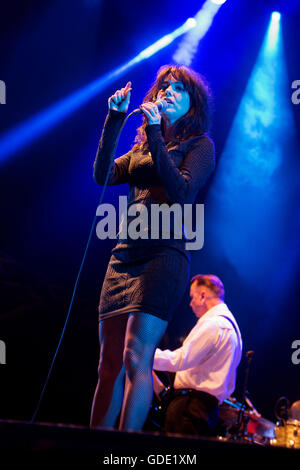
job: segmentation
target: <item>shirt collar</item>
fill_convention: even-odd
[[[230,312],[227,306],[224,302],[221,302],[208,310],[199,320],[203,320],[204,321],[209,318],[211,318],[215,316],[227,314],[227,315],[231,313]]]

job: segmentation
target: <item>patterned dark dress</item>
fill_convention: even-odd
[[[190,255],[185,248],[186,240],[183,236],[176,238],[175,229],[171,227],[171,237],[167,239],[163,238],[163,229],[159,227],[154,239],[151,233],[151,217],[149,214],[149,223],[143,238],[133,239],[128,234],[129,230],[120,230],[116,246],[112,252],[101,291],[99,307],[99,321],[118,315],[138,311],[148,313],[169,321],[180,302],[189,283]],[[135,204],[143,204],[151,215],[151,204],[164,204],[170,206],[176,203],[183,208],[183,204],[192,204],[198,192],[214,169],[214,144],[206,134],[191,137],[182,141],[173,141],[166,144],[163,137],[160,124],[146,126],[148,148],[143,151],[131,151],[115,160],[108,181],[109,185],[129,183],[128,209]],[[98,184],[103,185],[111,162],[114,144],[125,117],[125,113],[111,110],[106,118],[94,165],[94,179]],[[129,225],[133,218],[128,215],[126,224]]]

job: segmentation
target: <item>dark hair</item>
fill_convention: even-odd
[[[157,74],[156,80],[144,98],[143,102],[154,102],[163,83],[170,74],[174,79],[182,82],[190,97],[190,110],[175,123],[175,139],[185,139],[191,136],[201,135],[207,132],[210,126],[211,102],[211,92],[205,78],[188,67],[181,65],[165,65],[160,68]],[[143,124],[137,130],[138,132],[135,139],[135,145],[132,150],[146,147],[147,139],[145,129],[148,121],[144,118]],[[164,123],[162,118],[162,131],[164,135]]]
[[[190,283],[191,285],[195,282],[197,286],[199,286],[204,285],[216,294],[216,296],[222,300],[224,300],[224,286],[221,280],[216,276],[212,274],[206,274],[204,275],[198,274],[191,279]]]

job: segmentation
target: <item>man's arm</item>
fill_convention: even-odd
[[[153,381],[153,388],[154,392],[158,399],[160,399],[160,393],[164,390],[165,386],[164,385],[155,373],[156,372],[152,371]]]
[[[171,372],[175,372],[192,368],[194,365],[203,363],[215,352],[219,339],[220,334],[218,325],[211,319],[202,324],[201,326],[197,325],[193,329],[188,336],[181,347],[173,351],[156,349],[154,360],[153,368],[157,370],[163,370]]]

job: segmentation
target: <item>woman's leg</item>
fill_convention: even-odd
[[[126,378],[124,398],[120,421],[120,429],[125,430],[141,430],[147,417],[153,394],[152,370],[154,353],[167,327],[168,322],[161,319],[150,314],[139,312],[130,314],[128,320],[125,339],[124,358],[124,362],[126,373]]]
[[[90,426],[94,428],[101,427],[113,428],[121,409],[123,397],[124,387],[125,370],[123,366],[123,357],[124,343],[128,314],[112,318],[106,319],[100,322],[99,328],[100,350],[100,355],[98,371],[98,381],[95,392],[92,407],[90,421]]]

